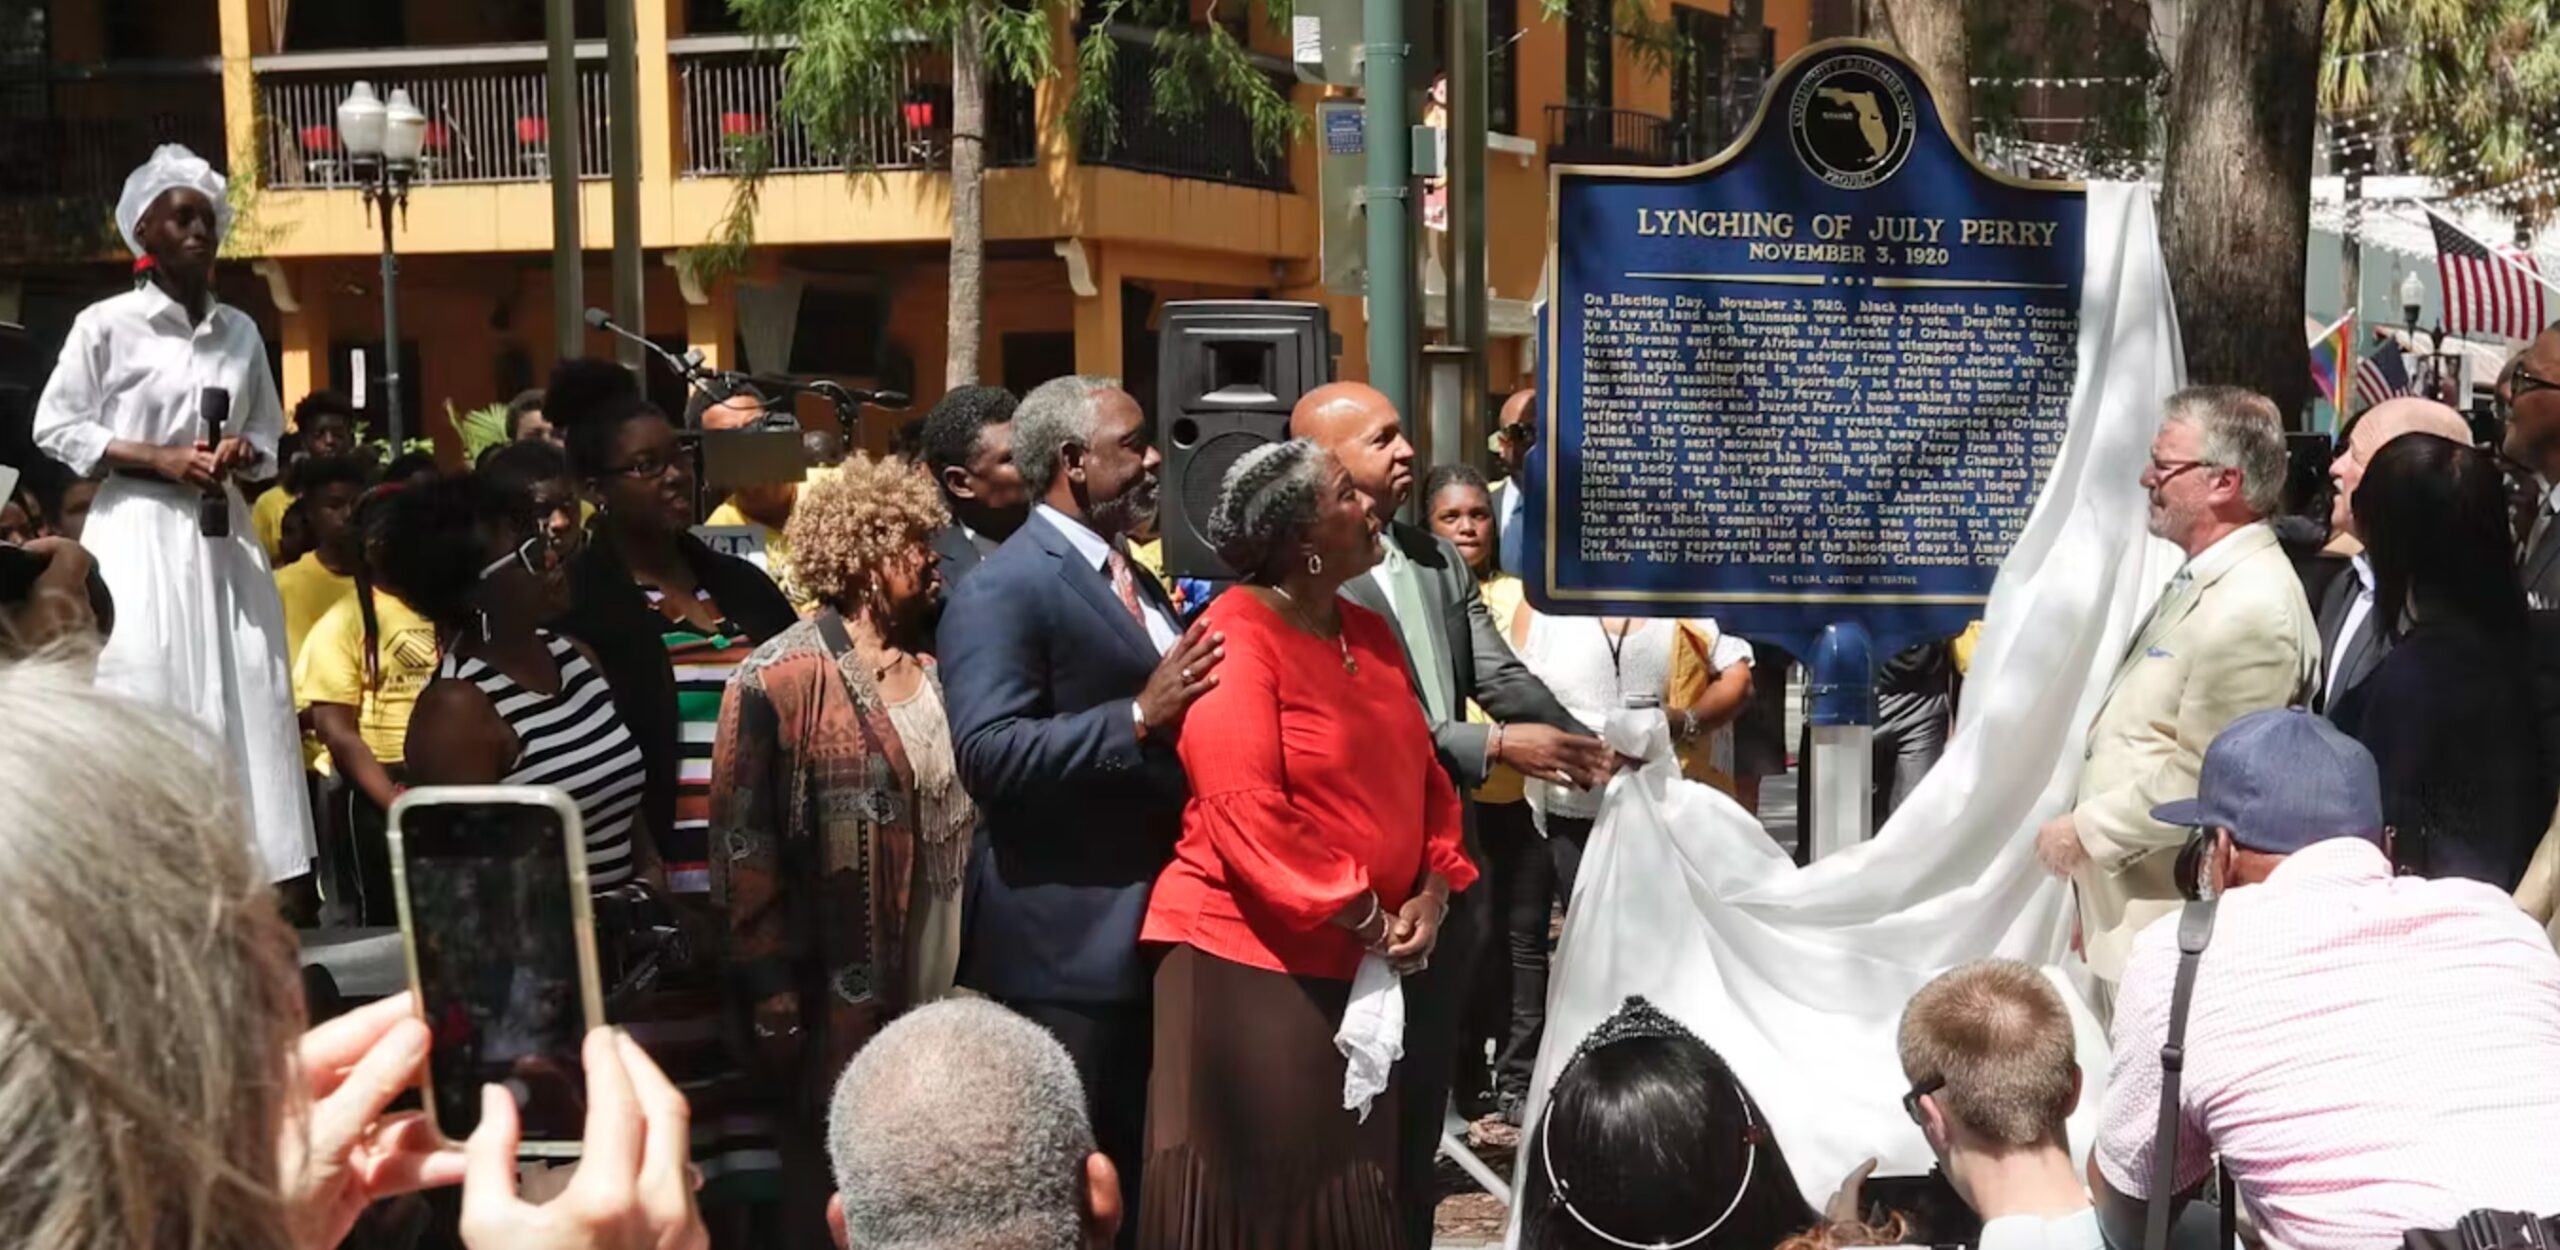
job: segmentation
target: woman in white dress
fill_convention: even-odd
[[[260,334],[248,314],[218,303],[211,290],[212,263],[230,219],[223,178],[184,147],[169,144],[129,177],[117,206],[117,223],[128,246],[152,261],[147,282],[86,309],[76,320],[33,417],[34,439],[45,452],[84,477],[105,477],[82,534],[111,592],[118,623],[98,661],[100,687],[190,714],[207,733],[207,749],[226,751],[268,879],[279,882],[308,873],[314,852],[279,596],[234,478],[272,476],[283,416]],[[214,490],[228,504],[228,536],[200,534],[199,503]],[[229,416],[216,438],[206,427],[206,394],[227,392]]]
[[[1649,697],[1663,706],[1675,743],[1691,747],[1682,763],[1709,777],[1731,774],[1730,725],[1748,701],[1752,680],[1749,643],[1723,633],[1713,621],[1546,615],[1524,605],[1513,618],[1510,637],[1521,659],[1578,718],[1599,726],[1632,697]],[[1557,894],[1569,908],[1580,864],[1605,792],[1529,780],[1526,795],[1547,839]]]

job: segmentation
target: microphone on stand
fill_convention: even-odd
[[[690,386],[713,394],[716,400],[728,397],[714,389],[715,376],[704,370],[702,353],[696,349],[689,349],[680,356],[670,352],[651,340],[618,325],[604,309],[589,307],[583,314],[584,321],[592,329],[605,332],[639,346],[666,364],[675,375]]]
[[[222,481],[218,480],[199,499],[199,533],[208,538],[225,538],[231,535],[228,491]],[[223,440],[223,428],[229,417],[231,394],[225,389],[210,387],[200,390],[199,410],[207,429],[208,445],[218,450]]]

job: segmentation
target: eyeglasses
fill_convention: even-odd
[[[1907,1115],[1915,1125],[1922,1125],[1926,1122],[1922,1110],[1922,1099],[1943,1089],[1946,1083],[1942,1074],[1926,1079],[1915,1085],[1902,1096],[1902,1105]]]
[[[684,464],[680,457],[663,458],[653,455],[645,454],[626,465],[613,467],[610,471],[622,476],[647,481],[661,480]]]
[[[485,580],[499,573],[511,563],[520,565],[529,576],[540,577],[556,565],[560,554],[558,546],[545,534],[535,534],[518,545],[514,551],[486,565],[478,574],[479,580]]]
[[[2148,474],[2156,486],[2163,486],[2188,471],[2202,467],[2218,471],[2224,467],[2199,459],[2176,461],[2162,461],[2155,458],[2149,461]]]
[[[2497,398],[2497,411],[2501,419],[2511,419],[2516,401],[2526,395],[2538,390],[2560,390],[2560,383],[2541,378],[2519,365],[2508,374]]]

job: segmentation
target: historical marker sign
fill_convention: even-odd
[[[1548,315],[1541,329],[1541,441],[1530,470],[1528,588],[1543,611],[1715,617],[1739,635],[1802,640],[1832,621],[1859,619],[1886,645],[1958,632],[1975,615],[2031,507],[2060,441],[2076,374],[2085,199],[2075,186],[2029,183],[1981,168],[1947,136],[1920,75],[1888,48],[1843,40],[1803,52],[1776,76],[1749,137],[1718,160],[1681,169],[1560,167],[1553,172]]]

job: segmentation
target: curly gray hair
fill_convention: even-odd
[[[1267,584],[1275,580],[1269,567],[1285,545],[1302,534],[1314,523],[1326,452],[1314,442],[1301,438],[1258,447],[1239,458],[1224,475],[1220,495],[1208,519],[1207,536],[1221,559],[1245,582]]]

